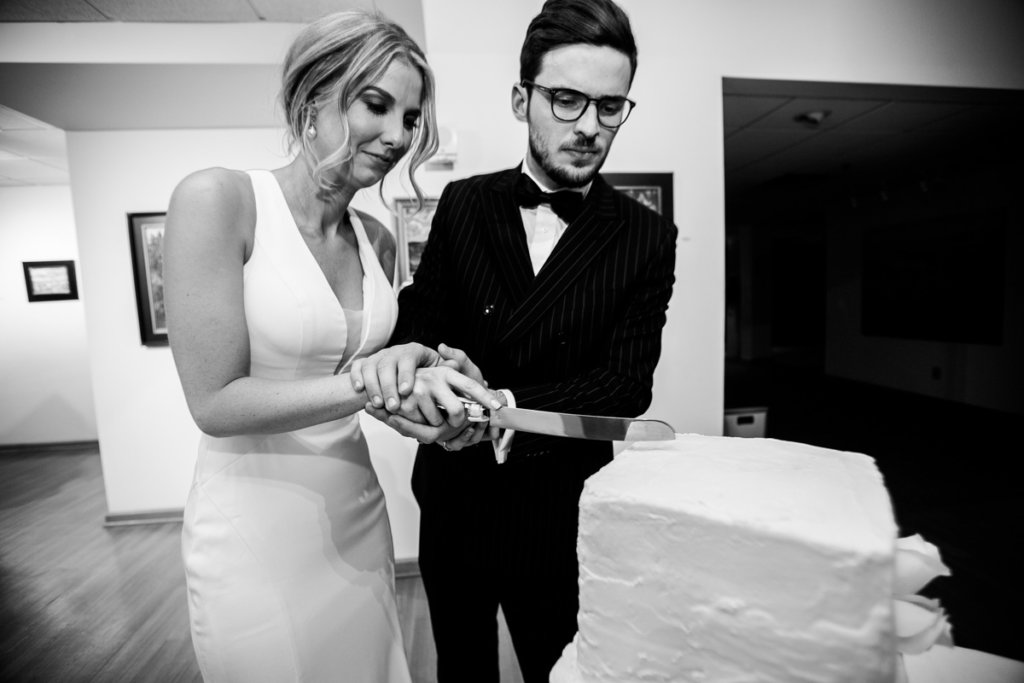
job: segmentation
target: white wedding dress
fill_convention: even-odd
[[[396,611],[392,538],[383,496],[356,415],[347,418],[289,433],[201,439],[194,479],[185,511],[182,541],[193,642],[206,681],[282,682],[408,683],[410,679]],[[257,211],[254,247],[244,270],[244,307],[249,330],[252,376],[283,380],[330,376],[341,359],[368,355],[387,343],[398,313],[394,291],[355,212],[350,212],[364,273],[361,335],[351,335],[344,311],[297,228],[275,177],[268,171],[250,171]],[[345,348],[349,336],[358,341],[357,348]]]

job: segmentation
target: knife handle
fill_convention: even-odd
[[[463,399],[461,401],[467,414],[467,420],[470,422],[488,422],[490,418],[488,411],[479,402]],[[445,407],[437,403],[437,408],[446,413]]]
[[[478,402],[467,400],[462,400],[463,405],[467,413],[467,419],[471,422],[485,422],[489,421],[489,416],[483,406]]]

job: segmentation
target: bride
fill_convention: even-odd
[[[193,173],[179,183],[171,199],[165,233],[165,291],[170,343],[189,410],[203,434],[185,514],[182,539],[193,645],[206,681],[289,681],[406,682],[410,680],[396,614],[392,542],[385,503],[357,417],[367,400],[345,376],[352,361],[384,347],[395,323],[397,306],[393,285],[396,245],[384,225],[348,206],[356,191],[377,184],[411,148],[409,179],[422,199],[412,173],[437,147],[432,74],[420,49],[400,27],[373,14],[343,11],[306,26],[290,48],[284,66],[282,99],[297,157],[281,169],[247,171],[212,168]],[[413,347],[419,366],[414,379],[422,411],[439,426],[443,418],[461,431],[466,420],[459,395],[494,405],[474,365],[458,350],[437,351]]]

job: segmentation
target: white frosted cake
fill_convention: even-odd
[[[580,502],[578,549],[580,576],[579,632],[551,673],[551,683],[609,683],[677,681],[747,683],[872,683],[893,681],[897,671],[893,611],[894,546],[898,535],[889,497],[873,459],[863,455],[768,439],[678,435],[676,441],[635,444],[587,481]]]

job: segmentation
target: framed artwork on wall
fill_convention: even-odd
[[[603,173],[602,175],[608,183],[637,201],[669,219],[674,220],[672,196],[672,173]]]
[[[129,236],[130,240],[141,341],[144,345],[151,346],[167,345],[168,341],[163,286],[163,242],[166,213],[128,213]]]
[[[419,263],[429,235],[431,223],[438,202],[438,198],[424,198],[421,210],[416,199],[417,198],[399,198],[394,201],[394,209],[396,224],[396,237],[398,252],[397,266],[399,287],[404,286],[411,282]]]
[[[60,261],[41,261],[23,262],[23,267],[28,301],[33,302],[78,299],[77,285],[74,260],[62,260]]]

